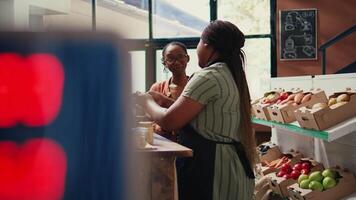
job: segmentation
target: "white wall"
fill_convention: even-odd
[[[0,0],[0,28],[8,28],[12,29],[14,24],[14,1],[12,0]]]
[[[30,27],[30,15],[43,15],[60,14],[64,14],[68,13],[70,6],[70,0],[0,0],[0,27],[8,29],[24,30],[28,30]]]

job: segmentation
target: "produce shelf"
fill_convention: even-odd
[[[353,132],[356,132],[356,117],[350,119],[336,125],[330,128],[323,131],[318,131],[309,129],[305,129],[300,127],[297,121],[290,123],[286,124],[275,122],[258,119],[253,117],[252,120],[253,123],[259,124],[280,129],[288,130],[288,131],[303,135],[321,139],[330,142]]]

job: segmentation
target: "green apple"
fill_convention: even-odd
[[[302,183],[300,182],[307,179],[310,177],[306,174],[301,174],[298,178],[298,184]]]
[[[317,190],[318,191],[323,191],[323,186],[320,182],[316,181],[310,181],[309,185],[309,189],[313,190],[313,191]]]
[[[309,176],[309,180],[311,181],[314,181],[321,182],[323,178],[322,173],[319,171],[314,171],[316,172],[312,172]]]
[[[323,176],[325,177],[329,177],[335,179],[336,175],[335,172],[330,169],[325,169],[322,173]]]
[[[329,189],[335,186],[336,184],[336,182],[334,178],[329,177],[325,177],[323,180],[323,186],[325,189]]]
[[[300,182],[299,187],[303,189],[309,189],[309,187],[310,181],[307,179],[305,179]]]

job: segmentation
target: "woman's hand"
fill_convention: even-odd
[[[148,94],[150,94],[156,103],[162,107],[167,108],[174,103],[174,100],[160,93],[153,91],[149,91]]]
[[[160,135],[165,133],[162,129],[158,124],[154,123],[153,125],[153,129],[155,133],[160,134]]]

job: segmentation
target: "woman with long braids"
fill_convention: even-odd
[[[190,158],[185,158],[177,161],[179,199],[184,200],[252,200],[254,185],[254,176],[253,169],[256,163],[255,140],[250,118],[251,114],[250,96],[244,70],[244,54],[241,49],[244,45],[245,40],[244,35],[236,26],[229,22],[217,20],[210,23],[204,30],[197,48],[197,53],[201,70],[195,73],[189,81],[180,97],[168,108],[161,107],[162,100],[147,94],[141,95],[138,99],[155,122],[167,130],[173,130],[182,129],[178,139],[180,143],[192,149],[194,156]]]

